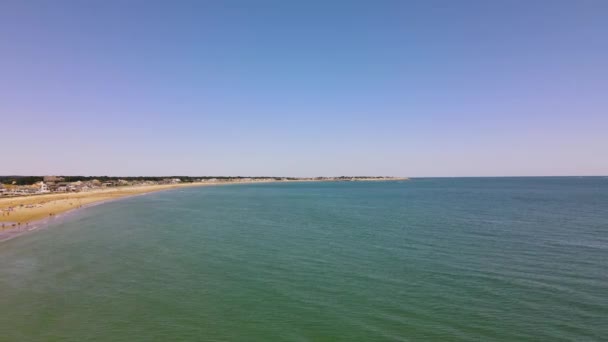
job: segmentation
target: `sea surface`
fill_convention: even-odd
[[[120,200],[78,211],[32,233],[0,243],[0,341],[608,341],[608,177],[570,178],[486,178],[420,179],[392,182],[345,182],[233,185],[180,189]]]

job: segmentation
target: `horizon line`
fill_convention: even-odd
[[[135,178],[185,177],[190,178],[329,178],[352,177],[358,178],[369,177],[378,178],[382,177],[389,178],[527,178],[560,177],[608,177],[608,174],[588,175],[483,175],[461,176],[398,176],[376,175],[351,175],[329,176],[268,176],[216,175],[198,175],[194,176],[184,175],[161,175],[157,176],[147,175],[130,176],[126,175],[83,175],[75,174],[71,175],[67,174],[56,174],[36,175],[13,174],[9,175],[0,175],[0,177],[45,177],[49,176],[64,177],[86,177]]]

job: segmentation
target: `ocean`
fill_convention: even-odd
[[[71,213],[30,234],[0,243],[0,341],[597,341],[608,340],[608,177],[546,177],[542,178],[435,178],[385,182],[330,182],[249,184],[179,189],[119,200]]]

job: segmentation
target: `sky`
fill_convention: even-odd
[[[0,174],[144,176],[180,175],[307,176],[369,175],[424,177],[462,176],[608,175],[608,0],[411,1],[249,1],[135,1],[2,0],[0,8]]]

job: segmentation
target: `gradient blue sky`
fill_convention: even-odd
[[[339,175],[458,176],[549,175],[608,175],[608,1],[523,1],[77,1],[4,1],[0,1],[0,128],[2,145],[0,174],[163,175],[279,175],[300,176]]]

